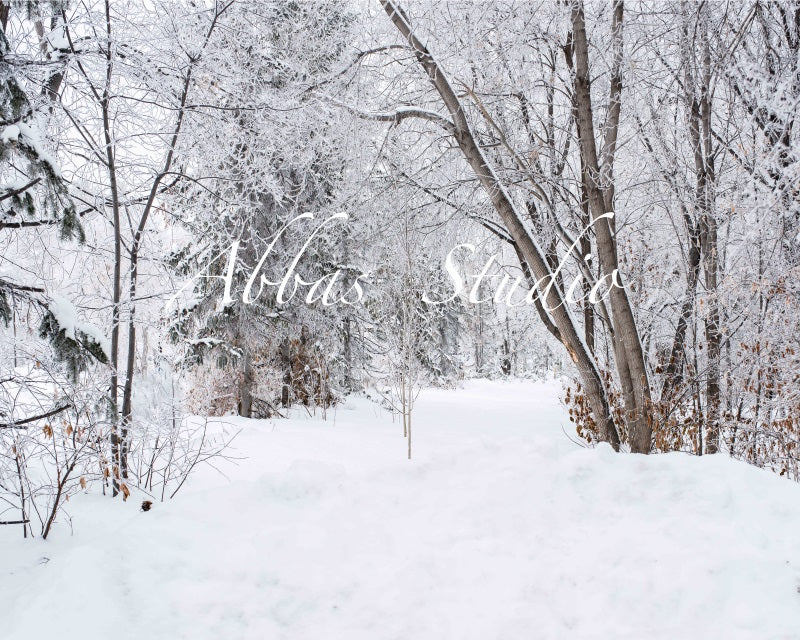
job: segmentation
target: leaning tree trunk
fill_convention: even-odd
[[[464,157],[487,194],[518,250],[539,284],[539,288],[564,345],[579,372],[593,415],[602,437],[618,451],[620,442],[618,432],[611,416],[606,391],[599,371],[568,310],[567,304],[558,288],[552,284],[552,271],[541,248],[528,232],[522,222],[523,217],[517,210],[505,188],[486,158],[472,131],[459,98],[455,92],[445,72],[412,30],[410,23],[405,14],[392,0],[381,0],[381,4],[392,22],[413,50],[419,63],[426,73],[450,114],[452,122],[440,123],[448,129],[458,145]]]

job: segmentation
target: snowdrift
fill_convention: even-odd
[[[800,639],[800,486],[721,455],[700,458],[679,454],[646,457],[614,454],[609,447],[583,448],[566,437],[573,432],[559,403],[560,382],[479,382],[455,391],[425,391],[414,415],[415,459],[406,461],[401,425],[364,397],[328,413],[327,421],[300,416],[279,422],[227,419],[243,429],[235,445],[242,461],[199,472],[173,501],[139,512],[142,495],[123,503],[91,493],[70,501],[71,523],[63,516],[50,541],[23,541],[14,527],[0,527],[0,637],[7,639],[71,638],[164,639],[455,639],[659,638]]]

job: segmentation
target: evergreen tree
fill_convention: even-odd
[[[191,146],[183,152],[202,159],[196,167],[199,178],[176,195],[171,205],[190,232],[191,241],[171,259],[181,277],[204,272],[210,277],[198,278],[189,304],[184,304],[172,325],[172,336],[188,345],[184,365],[210,364],[222,372],[226,383],[220,393],[231,395],[235,409],[244,416],[271,414],[278,395],[285,404],[296,381],[297,358],[308,359],[298,370],[311,369],[319,380],[330,378],[322,351],[343,352],[336,308],[315,309],[305,304],[306,291],[300,289],[292,302],[283,304],[276,300],[275,290],[266,290],[253,301],[243,302],[241,293],[257,265],[268,280],[279,279],[312,231],[333,212],[337,179],[343,164],[334,139],[334,125],[310,100],[306,89],[330,71],[342,50],[349,20],[343,7],[333,2],[312,5],[260,3],[237,7],[236,28],[219,48],[221,64],[230,72],[208,89],[209,100],[223,100],[224,110],[212,120],[201,116],[186,121]],[[296,269],[307,282],[339,269],[349,270],[340,260],[347,230],[340,224],[327,226],[309,245]],[[237,242],[231,289],[239,294],[228,304],[219,304],[232,243]],[[300,214],[312,212],[315,218],[295,223],[273,243],[281,230]],[[310,395],[298,387],[294,394],[307,403]],[[253,295],[261,288],[257,280]],[[329,391],[321,394],[327,403]]]
[[[73,239],[83,244],[85,238],[76,207],[53,151],[53,145],[47,133],[50,116],[64,77],[64,69],[69,53],[69,44],[65,37],[61,15],[66,5],[62,0],[48,3],[31,2],[15,4],[4,2],[0,8],[0,231],[24,230],[33,234],[57,225],[61,239]],[[45,296],[42,288],[0,278],[0,319],[7,327],[11,320],[13,300],[33,304],[43,312],[38,334],[50,341],[59,359],[65,362],[73,377],[84,368],[91,357],[104,362],[105,356],[97,341],[85,333],[59,324],[59,315],[53,312],[56,303]],[[30,51],[25,50],[25,41],[13,49],[8,36],[10,18],[18,18],[21,24],[33,24],[39,45]],[[12,17],[11,9],[21,14]],[[45,69],[37,73],[30,71],[38,68]]]

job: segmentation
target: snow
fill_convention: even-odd
[[[17,142],[20,134],[20,128],[16,124],[12,124],[4,127],[0,136],[0,141],[4,144],[8,144],[11,142]]]
[[[78,312],[74,305],[66,298],[58,294],[52,293],[48,305],[49,309],[56,319],[60,328],[64,330],[66,337],[76,341],[76,331],[84,334],[90,338],[100,346],[107,358],[110,358],[110,341],[102,331],[94,324],[87,322],[83,322],[78,319]]]
[[[18,141],[20,134],[22,137],[22,141],[30,147],[38,157],[40,161],[49,164],[51,168],[56,176],[61,176],[61,169],[59,164],[53,155],[47,151],[38,127],[35,123],[27,123],[19,120],[15,125],[11,125],[5,128],[2,135],[4,139],[7,133],[10,137],[13,133],[13,140]],[[16,127],[16,132],[7,131],[13,127]]]
[[[419,396],[413,418],[414,460],[406,461],[401,425],[366,398],[355,398],[323,419],[300,416],[274,422],[226,419],[242,429],[236,448],[248,458],[222,467],[226,477],[205,467],[174,500],[141,513],[136,494],[126,504],[91,492],[70,501],[71,525],[63,519],[49,541],[23,541],[15,527],[0,527],[0,601],[3,605],[2,636],[5,640],[42,638],[285,639],[423,639],[608,638],[787,639],[800,637],[800,486],[723,456],[613,454],[609,447],[583,448],[566,437],[571,430],[559,402],[561,383],[472,381],[458,391],[426,390]]]
[[[57,51],[70,51],[70,46],[69,40],[66,36],[66,33],[63,25],[50,32],[47,36],[47,40],[52,48]]]

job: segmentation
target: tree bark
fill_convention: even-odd
[[[695,305],[696,291],[700,268],[701,256],[701,249],[700,236],[697,223],[692,220],[687,212],[684,216],[689,240],[686,293],[681,308],[676,326],[668,363],[664,375],[664,384],[661,391],[661,400],[667,402],[671,401],[683,381],[685,358],[684,352],[688,323]]]
[[[112,220],[114,239],[114,264],[112,288],[112,321],[110,343],[110,355],[111,377],[109,388],[111,421],[112,495],[116,496],[119,490],[118,475],[121,464],[119,443],[118,376],[121,288],[121,231],[120,202],[110,114],[111,85],[113,69],[112,34],[110,0],[105,1],[105,12],[107,33],[106,52],[106,73],[105,84],[101,102],[101,107],[107,166],[111,196]]]
[[[702,38],[702,67],[696,74],[689,52],[695,48],[689,38],[690,27],[687,14],[683,35],[684,88],[688,111],[690,141],[693,151],[696,182],[696,204],[699,214],[699,234],[701,261],[707,298],[706,312],[703,319],[706,343],[706,422],[705,453],[717,453],[719,444],[720,375],[721,343],[719,325],[719,309],[716,297],[718,273],[717,224],[715,214],[715,191],[716,181],[711,114],[711,58],[708,40],[707,26],[700,15],[698,11],[696,28],[691,30]]]
[[[573,41],[575,60],[575,102],[581,154],[585,164],[585,175],[588,179],[587,189],[597,242],[598,257],[603,274],[608,277],[617,274],[616,286],[611,285],[609,293],[614,335],[613,342],[617,369],[623,389],[630,445],[633,452],[650,453],[652,428],[649,418],[651,397],[643,350],[630,303],[618,267],[618,259],[613,220],[599,217],[613,210],[614,196],[613,167],[620,116],[622,83],[621,68],[623,3],[618,0],[614,4],[612,27],[615,60],[611,80],[611,93],[601,163],[596,147],[590,86],[589,53],[583,5],[582,1],[574,3],[572,13]]]
[[[251,357],[248,350],[243,349],[243,372],[240,387],[238,412],[241,417],[252,418],[252,403],[253,399],[252,390],[254,381],[253,378],[253,370]]]

